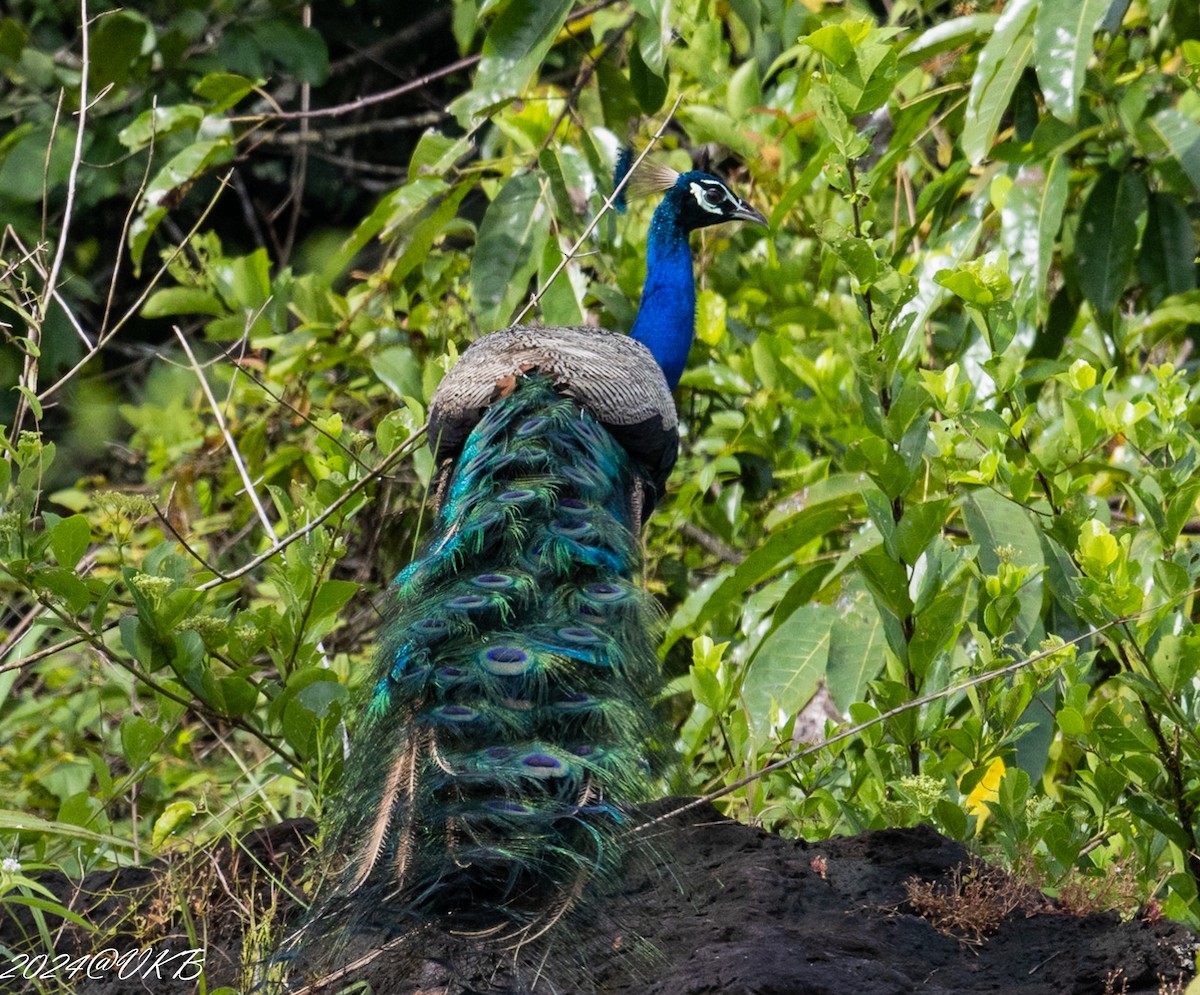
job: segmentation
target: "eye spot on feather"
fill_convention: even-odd
[[[485,590],[506,590],[515,586],[516,582],[512,576],[499,573],[488,573],[479,575],[469,581],[472,585]]]
[[[580,692],[566,695],[551,706],[556,710],[566,712],[575,712],[594,709],[598,704],[597,699],[591,695]]]
[[[474,722],[479,716],[479,711],[467,706],[458,704],[447,704],[431,710],[433,717],[457,724]]]
[[[627,599],[628,593],[622,586],[609,582],[595,582],[585,586],[582,590],[583,596],[594,603],[606,604],[619,602]]]
[[[481,659],[482,666],[489,672],[498,676],[512,676],[522,674],[529,670],[532,665],[532,660],[526,652],[516,647],[508,647],[501,646],[488,649],[482,654]]]
[[[556,758],[546,754],[534,753],[521,758],[521,766],[525,774],[538,778],[552,778],[564,776],[569,772],[567,766]]]
[[[453,598],[446,602],[446,607],[453,610],[472,612],[489,606],[493,603],[490,599],[481,595],[462,595]]]
[[[578,645],[594,645],[604,641],[604,637],[589,627],[585,626],[562,627],[555,631],[557,636],[565,642]]]

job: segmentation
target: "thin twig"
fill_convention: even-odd
[[[235,441],[230,433],[220,407],[188,342],[181,329],[176,325],[173,330],[190,362],[192,368],[211,407],[218,426],[225,440],[245,489],[268,536],[273,536],[274,532],[273,525],[260,501],[254,485]]]
[[[79,168],[82,160],[88,99],[88,79],[90,63],[90,39],[87,0],[80,0],[81,26],[81,57],[79,91],[80,101],[75,145],[68,174],[64,214],[58,242],[45,289],[42,311],[44,315],[52,297],[64,260],[72,218]]]

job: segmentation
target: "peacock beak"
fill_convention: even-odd
[[[739,201],[739,205],[732,215],[733,219],[741,220],[761,225],[765,227],[770,227],[767,218],[759,211],[745,201]]]

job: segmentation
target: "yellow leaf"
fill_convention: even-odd
[[[969,815],[974,815],[981,821],[991,813],[986,803],[997,800],[1000,782],[1006,770],[1006,766],[1001,758],[997,757],[989,765],[986,772],[967,797],[965,804],[965,808]]]

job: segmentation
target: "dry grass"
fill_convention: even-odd
[[[940,932],[977,946],[997,930],[1007,915],[1019,910],[1028,915],[1048,910],[1048,903],[1040,892],[1022,879],[978,861],[955,868],[949,884],[927,882],[913,876],[905,882],[906,897],[910,908]]]

